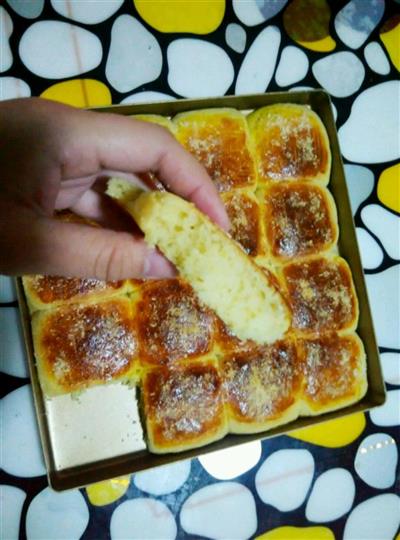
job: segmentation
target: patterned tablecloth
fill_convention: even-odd
[[[1,278],[0,338],[1,402],[0,538],[5,539],[106,539],[242,538],[285,539],[399,539],[400,512],[398,455],[400,414],[400,335],[399,320],[400,246],[399,237],[400,187],[399,140],[400,0],[232,0],[105,0],[7,0],[0,8],[0,99],[38,95],[78,106],[90,106],[192,97],[323,87],[331,94],[377,333],[388,394],[386,404],[366,415],[361,413],[283,436],[154,470],[112,480],[82,489],[57,494],[48,488],[34,414],[13,286],[8,278]]]

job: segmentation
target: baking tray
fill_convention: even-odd
[[[345,408],[314,417],[303,417],[267,432],[249,435],[228,435],[223,439],[203,447],[175,454],[155,455],[147,451],[144,444],[142,430],[137,412],[135,393],[120,385],[90,389],[82,399],[61,396],[58,402],[50,408],[46,405],[41,391],[34,359],[29,312],[27,306],[21,279],[17,278],[17,290],[37,416],[49,483],[54,490],[64,490],[197,456],[252,441],[271,437],[328,420],[363,411],[381,405],[385,402],[385,388],[380,367],[379,356],[368,299],[338,141],[329,95],[321,90],[301,92],[285,92],[200,99],[180,100],[158,103],[111,106],[93,109],[102,112],[110,112],[126,115],[149,113],[170,116],[186,111],[205,108],[230,107],[246,111],[276,103],[294,103],[307,105],[319,115],[328,133],[332,155],[332,166],[330,182],[328,187],[336,202],[340,234],[338,245],[340,253],[350,265],[359,302],[360,315],[357,331],[365,346],[367,361],[368,391],[361,401]],[[96,397],[96,393],[101,395],[101,401]],[[103,407],[99,411],[99,401]]]

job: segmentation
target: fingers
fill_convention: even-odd
[[[71,208],[78,203],[87,190],[91,189],[99,193],[104,193],[107,187],[107,183],[110,178],[117,176],[125,179],[145,189],[149,189],[143,181],[137,175],[124,173],[118,171],[104,170],[99,174],[98,172],[85,177],[75,178],[63,181],[55,201],[55,209],[60,210],[68,208]]]
[[[104,169],[116,169],[124,171],[141,173],[149,171],[154,171],[168,189],[194,203],[220,225],[226,229],[229,225],[229,221],[216,189],[205,170],[173,137],[168,131],[159,126],[115,115],[89,113],[88,120],[81,128],[81,134],[85,142],[85,152],[95,151],[98,161],[97,165]]]
[[[0,149],[0,160],[7,190],[12,190],[18,196],[25,195],[25,203],[43,209],[49,213],[55,206],[57,197],[65,181],[93,177],[108,169],[124,173],[138,173],[155,172],[167,188],[179,195],[192,201],[222,227],[229,228],[229,220],[215,187],[204,169],[174,138],[166,129],[150,123],[138,121],[121,115],[89,112],[42,99],[32,98],[5,102],[0,108],[0,134],[4,143]],[[26,158],[21,160],[22,153]]]
[[[41,226],[44,230],[42,235],[45,240],[45,245],[40,246],[42,253],[40,257],[41,267],[46,266],[48,274],[83,277],[88,276],[105,280],[118,280],[128,278],[153,277],[171,277],[175,275],[172,265],[163,257],[154,250],[148,247],[142,238],[138,238],[129,233],[94,228],[89,226],[46,219],[42,222]]]
[[[109,169],[129,173],[145,173],[149,171],[155,172],[165,186],[175,193],[193,202],[223,228],[229,228],[229,220],[216,189],[204,168],[174,138],[165,128],[147,122],[143,122],[119,115],[92,112],[79,110],[53,103],[42,101],[41,110],[47,107],[54,112],[49,112],[50,119],[55,123],[54,128],[57,132],[58,158],[61,178],[65,179],[86,177],[100,171]]]
[[[185,151],[183,147],[173,139],[174,144],[170,150],[168,149],[163,153],[159,161],[159,166],[157,170],[158,175],[164,183],[170,190],[192,202],[215,222],[225,230],[229,230],[230,226],[230,222],[225,209],[216,188],[203,167],[192,155]]]
[[[8,254],[0,262],[0,273],[11,274],[44,274],[71,277],[89,277],[105,280],[117,280],[129,278],[154,277],[171,277],[176,274],[173,266],[155,250],[148,247],[143,240],[129,233],[112,231],[81,224],[60,221],[44,217],[29,221],[27,214],[16,223],[17,229],[10,227],[10,234],[0,242],[3,252]]]
[[[171,265],[157,253],[151,252],[142,240],[130,234],[93,228],[72,223],[61,223],[50,218],[55,207],[76,206],[76,210],[85,215],[106,215],[97,198],[90,194],[84,199],[83,194],[103,172],[111,170],[129,174],[154,172],[170,190],[192,201],[222,227],[229,228],[229,220],[215,187],[202,166],[163,128],[146,122],[141,122],[118,115],[88,112],[40,99],[32,99],[5,102],[0,108],[0,133],[2,140],[0,151],[0,163],[2,170],[0,206],[2,221],[0,240],[0,252],[7,255],[0,258],[0,272],[13,274],[36,273],[83,277],[89,276],[110,280],[154,274],[154,278],[174,274]]]

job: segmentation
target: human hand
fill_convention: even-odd
[[[214,186],[203,168],[164,128],[118,115],[85,111],[37,98],[0,102],[0,273],[18,275],[35,273],[74,277],[91,277],[108,280],[147,276],[166,277],[173,275],[173,269],[166,259],[155,250],[148,247],[140,236],[131,234],[117,208],[95,189],[99,179],[112,175],[154,172],[168,189],[194,203],[224,229],[228,227],[228,218]],[[54,211],[68,208],[110,228],[102,229],[82,224],[63,222],[53,218]]]

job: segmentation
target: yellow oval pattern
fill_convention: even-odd
[[[112,100],[110,91],[106,85],[99,81],[91,79],[75,79],[54,84],[45,90],[41,95],[41,97],[77,107],[90,107],[110,105]]]
[[[396,15],[387,21],[383,26],[380,31],[380,38],[384,44],[390,57],[393,64],[399,72],[400,70],[400,15]]]
[[[225,0],[203,0],[199,1],[163,0],[134,0],[134,4],[140,16],[152,27],[159,31],[167,33],[174,32],[187,32],[195,34],[206,34],[212,32],[218,28],[223,19],[225,11]]]
[[[267,532],[255,538],[255,540],[335,540],[335,537],[333,533],[329,528],[320,526],[310,527],[304,527],[282,526]]]
[[[290,432],[288,435],[294,438],[307,442],[318,445],[331,448],[341,447],[349,444],[359,437],[365,428],[366,422],[364,413],[357,413],[345,417],[329,421],[310,427]]]
[[[307,41],[298,41],[298,43],[304,47],[314,51],[321,52],[328,52],[334,50],[336,46],[336,43],[330,35],[324,38],[319,40],[306,42]]]
[[[102,506],[110,504],[122,497],[126,492],[129,486],[130,480],[130,475],[96,483],[86,487],[86,490],[90,503],[95,506]]]
[[[392,166],[384,170],[381,174],[378,181],[377,194],[380,201],[387,207],[399,213],[400,213],[400,163]]]

